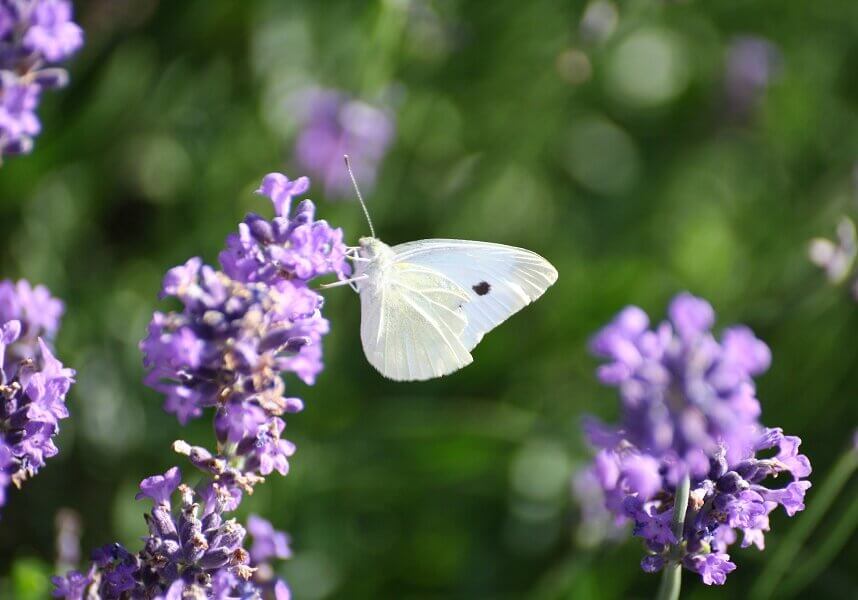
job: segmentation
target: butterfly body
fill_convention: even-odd
[[[361,299],[361,336],[363,348],[370,363],[386,377],[400,381],[424,380],[449,374],[472,362],[471,351],[488,331],[537,298],[557,279],[557,272],[545,259],[527,250],[496,244],[458,240],[422,240],[391,247],[372,236],[360,239],[356,254],[354,282]]]

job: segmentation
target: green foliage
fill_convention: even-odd
[[[187,0],[180,2],[75,1],[88,44],[70,67],[72,85],[42,99],[43,131],[31,156],[9,159],[0,170],[0,274],[46,284],[68,304],[57,352],[79,374],[55,459],[21,491],[12,490],[0,526],[0,597],[44,598],[45,568],[23,556],[53,562],[53,515],[62,506],[76,509],[84,521],[83,552],[116,539],[136,548],[144,525],[133,491],[141,478],[185,462],[168,449],[176,437],[208,445],[212,435],[205,420],[184,429],[161,410],[158,395],[144,387],[138,342],[143,336],[164,270],[196,254],[213,263],[225,238],[247,211],[271,212],[251,191],[267,171],[299,175],[291,147],[297,125],[285,102],[290,92],[312,82],[391,102],[397,112],[398,135],[368,199],[379,236],[391,243],[430,237],[478,238],[533,248],[557,265],[561,279],[540,301],[485,338],[467,369],[443,380],[406,385],[384,381],[365,363],[360,348],[357,298],[346,289],[326,291],[326,314],[334,328],[325,345],[326,369],[314,388],[287,382],[308,408],[289,420],[287,436],[299,446],[288,478],[272,477],[241,509],[263,514],[293,535],[296,557],[283,568],[298,598],[652,598],[659,579],[640,572],[637,543],[591,550],[576,543],[576,511],[564,481],[589,456],[577,427],[584,412],[612,418],[617,399],[596,384],[586,338],[625,304],[636,303],[659,319],[669,298],[685,288],[712,301],[723,324],[745,322],[773,348],[773,367],[759,382],[764,421],[802,437],[818,482],[830,470],[856,422],[858,308],[843,289],[829,287],[805,256],[807,239],[832,232],[839,215],[858,212],[852,172],[858,155],[858,3],[852,0],[718,2],[617,1],[617,27],[601,41],[581,34],[584,1],[383,0],[372,2]],[[780,50],[781,68],[743,119],[730,112],[724,90],[725,56],[735,38],[762,36]],[[737,550],[727,593],[742,596],[796,522],[775,514],[767,551]],[[858,585],[854,537],[807,586],[823,597],[847,597]],[[319,180],[310,190],[322,217],[344,228],[351,242],[367,231],[357,204],[325,198]],[[686,575],[683,597],[710,598],[720,594]]]
[[[0,588],[3,597],[15,598],[17,600],[41,600],[49,596],[52,588],[50,581],[50,567],[39,560],[30,558],[23,558],[17,560],[12,564],[8,579],[0,583]]]

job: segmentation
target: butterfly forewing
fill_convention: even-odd
[[[397,263],[421,266],[437,272],[448,278],[467,294],[468,300],[463,306],[467,324],[461,334],[461,342],[468,351],[472,350],[486,333],[541,296],[557,279],[557,271],[550,263],[536,253],[523,249],[499,244],[460,240],[434,239],[405,243],[392,248]]]

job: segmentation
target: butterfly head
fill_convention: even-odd
[[[371,260],[377,259],[380,256],[389,252],[389,247],[385,244],[376,238],[367,236],[359,238],[359,248],[358,252],[360,257]]]

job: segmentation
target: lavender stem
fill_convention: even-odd
[[[680,482],[676,491],[671,528],[674,535],[678,541],[682,540],[690,490],[690,478],[687,472]],[[675,562],[671,562],[664,567],[662,579],[656,599],[661,600],[677,600],[680,594],[682,567],[681,563],[678,558]]]

